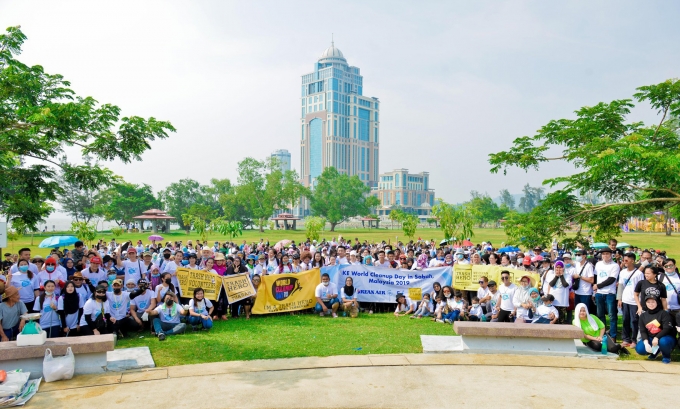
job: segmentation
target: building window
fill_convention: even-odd
[[[309,163],[310,169],[310,177],[314,179],[321,175],[323,166],[322,159],[323,152],[322,133],[322,121],[318,117],[309,122],[310,138],[310,159]]]
[[[369,141],[369,133],[370,115],[370,111],[360,108],[359,111],[359,139],[363,141]]]

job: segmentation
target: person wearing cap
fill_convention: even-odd
[[[136,322],[139,329],[143,328],[145,320],[148,323],[148,315],[156,306],[156,300],[155,293],[149,287],[149,282],[144,279],[140,279],[137,283],[138,288],[130,294],[130,314],[132,318]]]
[[[17,334],[22,331],[26,320],[20,317],[28,312],[26,305],[20,300],[19,290],[13,286],[7,286],[2,297],[3,302],[0,305],[0,341],[5,342],[14,340]]]
[[[176,302],[176,295],[171,291],[167,291],[163,299],[163,303],[159,305],[148,314],[153,317],[153,325],[155,332],[158,337],[159,341],[164,341],[167,335],[171,335],[184,333],[186,329],[186,324],[181,323],[181,316],[186,316],[187,312],[182,305]]]
[[[593,285],[593,289],[596,293],[595,298],[597,317],[604,323],[606,323],[607,314],[609,317],[609,335],[615,342],[617,333],[618,311],[616,296],[616,282],[620,272],[620,268],[618,264],[612,260],[612,252],[610,248],[605,248],[599,251],[603,260],[597,262],[594,269],[595,271],[596,284]]]
[[[122,276],[117,277],[125,282],[131,279],[135,282],[142,278],[142,262],[137,257],[137,249],[129,245],[127,249],[127,260],[123,260],[121,255],[122,251],[117,252],[116,257],[116,264],[119,269],[123,269],[124,273]]]
[[[396,301],[397,305],[394,314],[397,317],[401,316],[405,316],[414,312],[415,308],[414,309],[414,304],[409,297],[406,296],[402,293],[398,293],[396,297]]]
[[[96,256],[89,259],[90,263],[88,267],[81,271],[81,273],[84,279],[86,284],[96,286],[100,281],[107,280],[107,271],[101,268],[102,261],[100,257]]]
[[[228,274],[229,266],[227,266],[227,263],[226,258],[224,254],[218,251],[215,255],[213,268],[218,275],[223,276],[227,274]],[[191,257],[193,256],[190,256],[190,263],[191,261]]]
[[[40,271],[38,275],[41,283],[41,288],[43,287],[45,282],[49,280],[53,281],[56,285],[55,292],[56,296],[61,294],[61,290],[64,286],[66,281],[66,270],[61,266],[57,264],[57,259],[50,257],[45,261],[44,269]]]
[[[5,253],[4,255],[5,259],[2,262],[2,272],[6,274],[9,270],[12,265],[14,264],[11,258],[12,254],[10,253]]]
[[[464,251],[460,248],[456,250],[455,255],[455,264],[459,265],[463,265],[470,264],[470,263],[465,257]]]
[[[575,304],[585,304],[589,312],[594,312],[592,300],[593,290],[592,286],[595,280],[594,275],[594,267],[592,263],[587,260],[587,252],[584,250],[578,250],[575,254],[575,268],[572,277],[575,296]]]
[[[154,265],[153,261],[153,257],[151,253],[147,251],[142,253],[141,274],[141,278],[148,280],[150,279],[150,274],[151,270]]]
[[[527,271],[533,271],[532,260],[531,256],[527,255],[522,258],[521,265],[517,267],[518,270]],[[519,263],[519,258],[518,261]]]
[[[361,265],[361,263],[358,259],[357,256],[357,252],[356,250],[352,250],[351,252],[350,250],[349,260],[349,264],[352,265]]]
[[[115,279],[112,284],[113,291],[107,292],[107,299],[111,313],[111,315],[116,321],[113,327],[113,331],[123,337],[127,336],[129,331],[136,331],[141,328],[135,320],[131,316],[129,311],[130,299],[130,293],[127,291],[123,291],[123,281],[120,279]]]
[[[676,345],[676,329],[671,314],[664,309],[657,295],[651,293],[646,295],[644,300],[646,308],[639,318],[639,326],[641,341],[636,344],[636,352],[640,355],[648,355],[648,359],[655,360],[661,352],[663,364],[669,364],[671,361],[671,353]]]
[[[567,273],[565,270],[565,265],[563,261],[557,260],[554,265],[554,270],[547,273],[546,276],[546,294],[552,294],[555,300],[553,304],[559,312],[558,324],[568,323],[567,316],[567,309],[569,306],[569,295],[572,282],[572,275]]]
[[[180,285],[179,287],[179,282],[176,275],[177,269],[183,267],[182,262],[184,257],[182,251],[177,251],[174,256],[174,260],[164,264],[163,270],[161,271],[163,275],[167,273],[171,275],[171,281],[175,289],[181,292]]]
[[[162,251],[162,257],[160,257],[156,260],[156,264],[158,267],[159,271],[163,271],[164,266],[169,262],[171,262],[172,251],[171,249],[166,247]]]

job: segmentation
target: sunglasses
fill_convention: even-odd
[[[105,294],[106,292],[107,291],[103,291],[99,290],[94,293],[101,294]]]
[[[668,265],[663,266],[666,268],[673,268],[676,266],[672,264],[668,264]]]
[[[480,284],[484,284],[484,282],[485,281],[481,280],[477,282]]]
[[[71,280],[76,281],[83,281],[83,278],[74,278]]]
[[[509,280],[510,279],[509,276],[504,276],[500,278],[503,280]]]

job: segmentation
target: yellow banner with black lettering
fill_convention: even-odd
[[[523,276],[530,276],[532,287],[540,288],[541,283],[539,274],[535,272],[521,270],[513,268],[509,268],[498,265],[468,265],[454,265],[454,272],[451,286],[455,289],[471,291],[476,291],[479,287],[479,282],[482,277],[486,277],[488,282],[492,280],[496,282],[499,287],[502,284],[500,279],[501,271],[509,271],[511,281],[517,285]]]
[[[239,274],[229,275],[222,278],[223,284],[229,303],[234,303],[246,298],[254,296],[256,294],[248,273]]]
[[[181,296],[185,298],[192,298],[194,289],[199,288],[204,289],[204,298],[214,301],[218,299],[221,287],[222,287],[222,277],[217,274],[204,271],[185,268],[178,268],[176,272],[180,287]]]
[[[302,273],[262,275],[262,281],[258,289],[256,300],[252,310],[253,314],[267,314],[279,312],[302,310],[312,308],[316,305],[315,291],[320,281],[320,272],[319,267]]]

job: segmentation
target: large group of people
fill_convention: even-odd
[[[20,318],[26,311],[41,312],[40,324],[50,337],[115,333],[122,337],[146,327],[161,340],[187,330],[211,329],[213,321],[242,317],[249,319],[256,296],[230,304],[223,290],[217,301],[207,300],[199,287],[190,294],[182,293],[176,272],[181,267],[204,270],[221,275],[248,273],[257,292],[263,275],[301,272],[330,265],[368,265],[376,268],[420,270],[436,267],[464,265],[498,265],[500,270],[500,284],[481,276],[477,292],[453,288],[445,283],[433,283],[433,291],[423,294],[421,300],[412,300],[405,294],[398,294],[395,300],[394,316],[427,317],[438,323],[449,323],[460,320],[576,325],[584,330],[583,343],[597,351],[605,343],[609,352],[624,353],[630,348],[654,358],[661,353],[664,362],[670,362],[670,352],[676,344],[676,317],[680,309],[678,294],[680,283],[676,262],[662,251],[632,247],[621,249],[613,239],[607,248],[594,250],[588,248],[560,249],[556,242],[551,247],[499,253],[490,241],[467,247],[431,240],[392,243],[338,239],[328,240],[287,241],[273,246],[265,239],[252,243],[182,241],[162,243],[100,241],[89,249],[80,241],[71,249],[54,249],[47,258],[33,256],[27,247],[15,254],[6,253],[2,265],[5,274],[0,277],[6,285],[0,309],[3,341],[13,339],[26,322]],[[337,318],[339,313],[355,317],[363,310],[372,312],[376,304],[358,305],[358,291],[349,277],[340,289],[325,273],[316,291],[316,314]],[[522,276],[515,285],[511,279],[510,269],[536,273]],[[619,310],[623,317],[622,334],[617,329]]]

